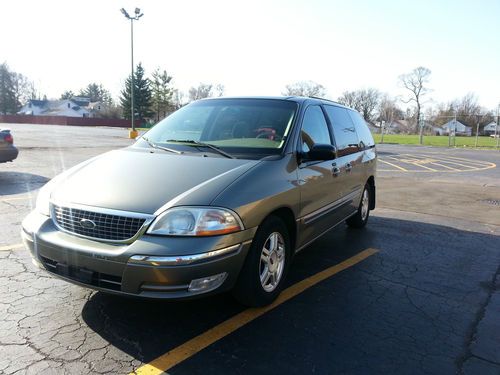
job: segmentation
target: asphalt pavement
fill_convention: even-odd
[[[168,373],[175,374],[267,373],[278,374],[389,374],[500,374],[500,176],[500,152],[411,146],[379,145],[379,171],[377,179],[377,207],[364,230],[354,230],[341,225],[298,254],[289,273],[288,287],[292,288],[325,270],[332,269],[369,249],[376,250],[363,260],[345,267],[266,311],[246,310],[227,294],[186,302],[145,301],[108,295],[81,288],[53,278],[33,266],[27,251],[20,246],[20,221],[32,209],[38,189],[53,176],[79,162],[112,149],[131,145],[126,129],[23,125],[13,124],[11,128],[20,153],[16,162],[0,165],[0,352],[0,374],[77,374],[146,372],[157,359],[182,354]]]

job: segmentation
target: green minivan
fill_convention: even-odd
[[[36,207],[22,222],[22,237],[37,266],[69,282],[107,292],[139,297],[173,299],[191,298],[230,290],[241,303],[251,306],[270,304],[279,295],[295,253],[302,249],[340,223],[359,228],[367,223],[370,210],[375,208],[375,174],[377,158],[374,141],[362,116],[352,109],[324,99],[297,97],[238,97],[209,99],[194,102],[180,109],[161,121],[129,147],[108,152],[70,168],[47,183],[39,192]]]

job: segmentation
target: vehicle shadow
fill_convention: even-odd
[[[376,342],[375,338],[387,335],[385,328],[388,323],[396,332],[400,324],[403,330],[408,324],[426,327],[428,316],[413,313],[414,303],[401,295],[406,288],[428,289],[433,293],[466,303],[480,303],[483,297],[481,284],[500,261],[500,255],[497,251],[499,236],[464,231],[440,225],[378,217],[371,217],[369,226],[361,231],[340,226],[295,256],[288,278],[288,286],[347,259],[368,248],[376,248],[379,252],[346,271],[324,281],[308,291],[279,307],[280,311],[267,319],[279,318],[279,323],[263,323],[266,327],[277,324],[280,328],[267,343],[261,343],[256,338],[252,350],[272,352],[274,346],[305,339],[301,336],[294,337],[296,331],[320,330],[315,340],[322,340],[323,329],[330,340],[341,340],[345,344],[346,338],[353,337],[351,330],[367,332],[365,337],[360,337],[368,354]],[[244,310],[228,293],[197,300],[172,302],[125,298],[98,292],[94,294],[83,307],[82,316],[88,327],[120,350],[143,362],[148,362]],[[420,333],[425,343],[434,340],[436,346],[446,344],[449,335],[436,338],[436,330]],[[448,307],[453,314],[463,314],[455,306],[440,306],[427,298],[423,300],[430,309],[438,309],[446,317]],[[383,282],[384,304],[378,303],[377,287]],[[475,312],[464,307],[463,315],[470,314],[473,320]],[[371,323],[369,316],[378,316],[376,324]],[[357,358],[336,358],[342,363]],[[317,315],[325,317],[324,328]],[[299,363],[292,355],[289,363]],[[426,334],[434,338],[427,342]],[[246,336],[244,342],[253,341]],[[462,339],[457,332],[457,341]],[[246,353],[251,349],[240,349]],[[303,372],[310,372],[306,367]]]
[[[12,195],[19,194],[28,193],[39,188],[49,181],[50,179],[44,176],[21,172],[9,171],[0,171],[0,196]]]

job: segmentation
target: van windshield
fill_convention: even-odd
[[[198,148],[202,144],[214,146],[236,156],[242,154],[246,155],[251,154],[263,156],[276,154],[280,153],[290,132],[291,126],[297,110],[296,102],[274,99],[212,99],[195,102],[180,109],[155,125],[145,136],[151,142],[157,145],[163,145],[183,150],[187,147]]]

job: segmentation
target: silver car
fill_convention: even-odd
[[[157,124],[132,146],[103,154],[71,168],[53,179],[40,190],[35,209],[22,222],[22,238],[31,252],[35,264],[54,275],[79,285],[111,293],[151,298],[180,299],[231,290],[239,301],[249,306],[261,306],[271,303],[281,291],[294,254],[340,223],[360,228],[365,225],[375,204],[375,182],[376,154],[373,138],[359,113],[331,101],[298,97],[247,98],[213,98],[195,102],[177,111]]]

